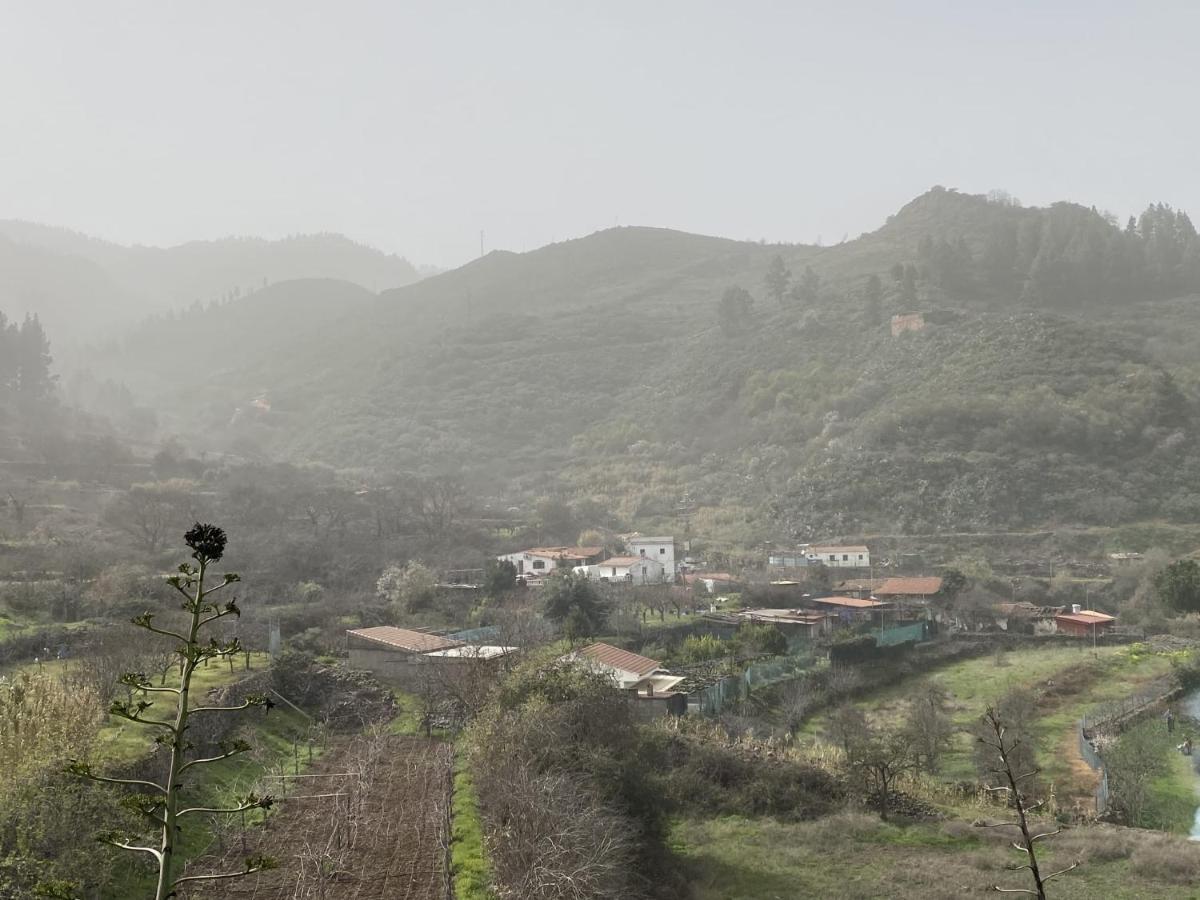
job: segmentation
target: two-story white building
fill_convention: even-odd
[[[625,542],[629,555],[652,559],[660,563],[663,567],[665,574],[665,580],[674,583],[678,573],[676,562],[674,538],[670,536],[643,536],[636,533],[625,538]]]

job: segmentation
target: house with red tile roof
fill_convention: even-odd
[[[582,664],[594,671],[608,676],[618,688],[635,692],[642,696],[654,697],[670,693],[684,678],[672,675],[656,660],[604,643],[595,643],[567,655],[564,659]]]
[[[1095,610],[1082,610],[1077,603],[1070,612],[1061,613],[1054,618],[1059,633],[1086,638],[1094,638],[1105,633],[1112,628],[1116,620],[1114,616]]]

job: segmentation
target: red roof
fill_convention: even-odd
[[[612,668],[630,672],[643,676],[661,668],[660,662],[605,643],[595,643],[578,651],[579,655],[587,657],[592,660]]]
[[[874,591],[877,595],[886,596],[930,596],[938,593],[942,589],[943,579],[939,577],[889,577]]]
[[[462,642],[448,639],[440,636],[392,626],[378,626],[347,631],[349,635],[387,646],[416,653],[423,653],[461,646]]]
[[[882,602],[874,600],[840,596],[842,597],[834,597],[814,598],[812,602],[834,606],[865,609],[880,607],[884,605]]]
[[[1067,621],[1087,625],[1094,625],[1107,624],[1115,621],[1115,617],[1104,613],[1092,610],[1084,610],[1077,613],[1065,613],[1055,616],[1056,621]]]

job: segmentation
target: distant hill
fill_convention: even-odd
[[[1153,515],[1200,520],[1197,437],[1200,363],[1189,349],[1200,336],[1200,243],[1187,217],[1161,205],[1125,226],[1077,204],[1030,208],[938,188],[910,202],[877,231],[832,247],[773,246],[646,228],[617,228],[521,254],[493,253],[459,269],[369,298],[343,303],[331,286],[279,285],[268,309],[287,309],[304,290],[322,314],[284,317],[247,344],[234,314],[259,295],[206,312],[200,331],[178,322],[153,340],[177,350],[201,332],[225,336],[243,349],[223,355],[203,379],[164,358],[148,366],[135,347],[109,360],[102,374],[119,377],[133,367],[157,384],[158,408],[172,430],[193,430],[223,445],[346,466],[457,472],[520,501],[549,493],[595,497],[630,520],[669,522],[684,495],[697,507],[696,525],[738,543],[885,530],[962,529],[1065,522],[1109,524]],[[791,273],[790,284],[775,297],[763,281],[777,256]],[[271,409],[234,417],[233,410],[265,391]],[[890,317],[902,312],[914,329],[893,336]]]
[[[421,278],[416,268],[403,258],[366,247],[337,234],[304,235],[273,241],[254,238],[230,238],[214,241],[198,241],[167,248],[118,245],[66,230],[13,220],[0,222],[0,307],[19,315],[34,311],[43,318],[61,345],[73,345],[92,338],[112,336],[148,314],[239,298],[278,281],[314,278],[343,279],[375,292],[408,284]]]

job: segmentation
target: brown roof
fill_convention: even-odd
[[[879,595],[902,596],[927,596],[936,594],[942,589],[943,579],[939,577],[932,576],[928,577],[889,577],[873,592]]]
[[[613,668],[634,673],[640,676],[647,674],[661,668],[661,664],[657,661],[605,643],[594,643],[578,651],[579,655],[585,656],[594,661]]]
[[[869,552],[869,548],[864,545],[812,545],[809,549],[809,553],[827,553],[831,552],[856,553],[861,553],[865,554]]]
[[[542,547],[540,548],[532,548],[524,552],[530,554],[555,559],[587,559],[599,555],[604,551],[604,547]]]
[[[640,562],[650,561],[658,562],[651,557],[633,556],[619,556],[604,560],[598,565],[605,566],[630,566]]]
[[[391,647],[417,653],[425,653],[460,646],[462,642],[448,639],[440,636],[392,626],[376,626],[367,628],[347,631],[349,635]]]
[[[826,597],[822,598],[815,598],[812,602],[836,606],[851,608],[861,608],[866,609],[879,607],[884,605],[882,602],[874,600],[849,597]]]
[[[1104,624],[1115,621],[1115,617],[1104,613],[1092,610],[1084,610],[1077,613],[1065,613],[1055,616],[1056,620],[1064,620],[1087,625]]]

